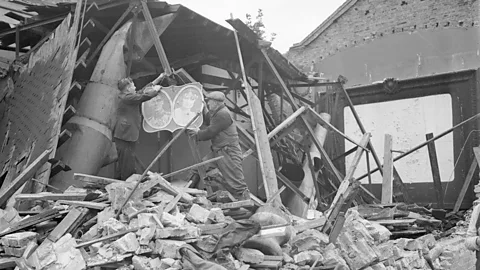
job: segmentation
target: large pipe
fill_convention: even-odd
[[[66,126],[72,133],[72,137],[57,153],[57,157],[73,169],[68,172],[61,172],[51,179],[51,184],[60,190],[64,190],[74,184],[79,184],[74,182],[73,173],[80,173],[92,175],[97,175],[101,168],[115,161],[117,157],[114,144],[112,142],[112,133],[116,120],[116,113],[119,101],[117,83],[120,79],[127,76],[126,71],[127,70],[125,49],[130,50],[135,49],[133,53],[133,60],[137,61],[141,59],[153,44],[152,36],[146,29],[146,23],[142,22],[135,24],[134,48],[127,48],[127,42],[133,22],[129,21],[116,31],[103,47],[89,82],[86,87],[77,106],[77,114],[68,121]],[[159,35],[161,35],[176,16],[169,14],[153,19]]]
[[[317,179],[313,179],[308,160],[304,162],[303,168],[305,175],[303,180],[299,188],[308,198],[312,198],[316,191],[314,183]],[[289,201],[286,202],[287,207],[292,214],[302,217],[306,214],[308,205],[298,196],[291,196]],[[316,137],[322,145],[324,144],[328,130],[318,124],[314,131]],[[310,155],[314,164],[318,163],[318,159],[321,159],[321,155],[316,146],[313,143],[310,148]],[[319,114],[325,122],[330,122],[330,115],[325,113]],[[318,172],[314,172],[314,176],[318,176]]]
[[[126,77],[126,67],[123,50],[131,23],[129,22],[122,26],[111,38],[104,46],[90,80],[83,93],[77,107],[77,114],[68,121],[66,125],[72,132],[72,136],[65,148],[60,151],[60,159],[71,167],[71,171],[57,174],[51,181],[51,185],[64,190],[74,183],[73,178],[73,173],[80,173],[96,175],[103,166],[109,162],[108,157],[112,157],[112,162],[117,154],[112,154],[115,147],[112,141],[112,131],[114,127],[116,118],[116,112],[118,105],[118,93],[117,82],[122,78]]]

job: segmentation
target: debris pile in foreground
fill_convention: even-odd
[[[252,200],[236,201],[227,192],[217,192],[209,196],[202,190],[173,186],[158,174],[150,174],[149,178],[141,183],[123,209],[120,209],[135,185],[140,175],[135,175],[126,181],[90,181],[87,189],[71,187],[62,194],[47,193],[18,195],[16,200],[34,200],[44,202],[28,212],[18,212],[12,208],[0,212],[1,245],[3,257],[0,265],[23,269],[64,269],[73,270],[97,267],[123,269],[210,269],[376,269],[451,269],[450,261],[453,256],[444,246],[437,244],[436,236],[444,223],[431,217],[427,209],[400,204],[387,206],[375,205],[359,206],[348,210],[345,221],[333,244],[329,235],[322,232],[326,217],[307,220],[290,215],[286,210],[259,202],[255,206]]]

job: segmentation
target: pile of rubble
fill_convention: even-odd
[[[128,181],[94,182],[90,179],[88,189],[71,187],[62,194],[43,193],[37,194],[19,194],[16,199],[43,201],[42,205],[38,205],[28,212],[18,212],[12,208],[0,211],[1,242],[4,265],[17,266],[21,269],[64,269],[73,270],[97,267],[124,269],[219,269],[424,269],[449,269],[448,254],[431,233],[415,239],[403,238],[392,240],[392,232],[381,224],[385,223],[385,212],[393,213],[392,218],[399,215],[397,207],[380,210],[365,206],[348,209],[344,224],[333,244],[329,236],[320,230],[326,222],[324,216],[310,221],[290,215],[285,209],[260,202],[246,201],[235,201],[228,193],[222,192],[209,196],[203,190],[174,186],[157,174],[150,174],[147,180],[141,183],[123,208],[123,204],[137,183],[140,175],[134,175]],[[402,216],[411,220],[413,211]],[[415,215],[416,219],[425,221],[425,217]],[[377,219],[371,222],[364,218]]]

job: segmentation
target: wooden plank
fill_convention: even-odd
[[[74,177],[73,175],[75,181],[81,182],[81,185],[86,188],[93,188],[104,189],[108,184],[115,183],[125,183],[124,181],[108,178],[78,173],[74,173]]]
[[[381,203],[384,204],[388,204],[393,202],[393,164],[392,141],[392,136],[389,134],[385,134],[384,149],[383,177]]]
[[[31,194],[19,194],[15,195],[15,199],[18,200],[43,200],[41,201],[52,200],[54,201],[59,200],[70,200],[79,201],[84,200],[85,196],[86,198],[86,193],[59,193],[41,192],[43,193]]]
[[[62,212],[61,212],[57,209],[51,209],[43,212],[37,215],[30,217],[24,219],[12,225],[11,225],[9,229],[0,233],[0,237],[22,230],[29,227],[40,223],[44,221],[50,220],[53,218],[63,214]]]
[[[454,206],[453,211],[454,213],[458,212],[464,199],[466,193],[469,188],[470,184],[478,165],[477,159],[475,158],[474,158],[471,164],[470,168],[468,172],[461,190],[458,196],[458,198]]]
[[[339,172],[336,168],[328,155],[322,145],[316,137],[314,132],[308,121],[304,115],[301,115],[301,119],[307,130],[309,135],[311,136],[315,145],[319,151],[324,162],[327,168],[332,172],[339,184],[342,180],[339,173]],[[292,106],[294,110],[298,110],[299,106],[295,102],[294,98],[280,75],[266,52],[265,48],[262,48],[261,51],[270,69],[274,74],[277,80],[278,80],[282,87],[283,92],[284,92]]]
[[[137,227],[123,231],[113,234],[103,237],[80,243],[74,247],[76,248],[80,248],[89,246],[93,244],[105,241],[110,240],[121,237],[131,232],[135,232],[149,226],[146,225],[144,226]]]
[[[363,149],[359,147],[356,152],[354,157],[352,161],[352,163],[348,169],[346,174],[338,189],[336,194],[328,211],[329,215],[328,216],[330,217],[331,210],[333,209],[339,200],[341,195],[346,191],[350,184],[350,182],[359,163],[362,155],[364,151]],[[362,138],[360,145],[364,147],[368,145],[370,137],[370,133],[365,133]]]
[[[286,186],[282,186],[279,190],[270,197],[266,202],[267,204],[270,203],[278,196],[286,189]]]
[[[72,137],[72,133],[69,130],[65,129],[60,133],[58,140],[57,147],[58,148],[62,145],[69,139]]]
[[[170,201],[166,207],[165,206],[164,212],[168,213],[173,210],[179,201],[182,197],[183,192],[179,192],[181,193],[178,193],[176,197],[171,201]]]
[[[219,204],[215,204],[215,207],[217,207],[223,210],[224,209],[233,209],[243,207],[255,206],[252,200],[241,200],[243,201],[238,201],[229,203]]]
[[[163,68],[166,75],[169,76],[173,73],[171,68],[162,44],[159,37],[160,37],[155,26],[154,22],[145,0],[141,0],[142,10],[143,15],[144,13],[145,21],[146,19],[148,29],[152,38],[161,64]]]
[[[247,94],[247,98],[251,113],[251,121],[255,139],[260,168],[264,185],[265,192],[267,199],[278,190],[278,186],[275,172],[275,168],[272,155],[266,128],[265,120],[263,116],[263,112],[260,100],[258,98],[253,92],[247,79],[242,54],[238,37],[236,30],[234,33],[240,66],[242,71],[243,81]],[[272,203],[276,206],[281,206],[281,198],[277,197]],[[298,108],[294,109],[298,111]]]
[[[77,206],[84,207],[92,209],[102,210],[107,207],[109,206],[109,204],[92,202],[84,201],[72,201],[62,200],[58,200],[59,203],[62,204]]]
[[[47,237],[51,241],[55,242],[66,234],[76,221],[81,218],[84,217],[84,213],[81,209],[77,208],[72,208],[69,212]]]
[[[439,168],[436,149],[434,140],[428,144],[428,151],[432,174],[434,184],[434,188],[436,193],[437,202],[437,206],[440,208],[444,208],[444,201],[443,190],[441,181]],[[425,135],[427,141],[433,138],[434,137],[433,133],[429,133]],[[475,152],[475,147],[474,150]]]
[[[416,219],[397,219],[395,220],[372,220],[371,222],[377,223],[384,226],[409,226],[415,223],[416,221]]]
[[[0,191],[0,207],[3,207],[8,200],[14,195],[17,190],[29,180],[31,179],[38,169],[44,165],[47,161],[52,150],[46,150],[38,157],[11,182],[4,190]]]

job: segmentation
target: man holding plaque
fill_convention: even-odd
[[[113,140],[116,146],[118,158],[115,166],[114,179],[126,180],[130,176],[136,172],[135,167],[135,146],[138,139],[142,121],[140,109],[141,103],[150,100],[159,94],[162,87],[157,85],[164,77],[163,72],[160,76],[137,92],[135,85],[131,78],[124,78],[118,81],[119,95],[119,102],[117,112],[117,118],[113,133]]]
[[[220,156],[224,158],[210,164],[218,168],[224,178],[225,182],[221,184],[236,198],[240,200],[245,200],[250,199],[250,192],[245,182],[242,165],[242,152],[239,143],[239,137],[237,132],[236,125],[224,103],[225,101],[225,95],[221,92],[210,92],[206,97],[207,105],[204,109],[203,113],[204,117],[204,123],[208,126],[204,129],[199,130],[191,129],[187,130],[188,135],[195,137],[199,141],[205,141],[210,140],[212,144],[211,147],[212,153],[204,159],[210,159]],[[194,172],[190,179],[194,182],[198,182],[199,178],[198,172]]]

